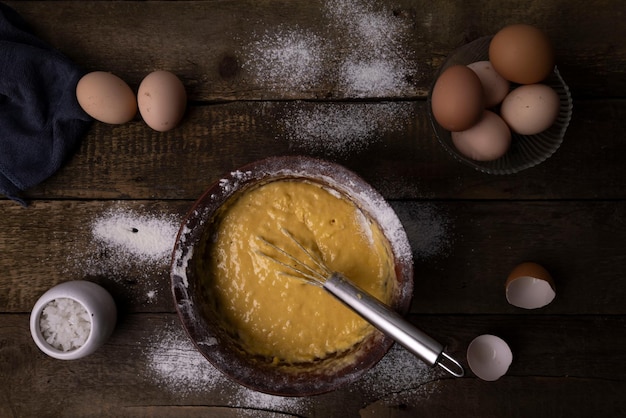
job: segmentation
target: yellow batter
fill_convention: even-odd
[[[370,325],[324,290],[281,273],[288,270],[258,253],[280,256],[276,251],[257,238],[260,236],[304,260],[305,256],[281,230],[286,229],[310,250],[315,252],[331,269],[342,273],[357,285],[388,304],[395,282],[395,274],[389,244],[378,227],[374,224],[350,201],[316,184],[298,180],[282,180],[269,183],[244,193],[222,213],[209,254],[210,266],[206,280],[209,290],[217,299],[218,314],[232,334],[237,337],[246,352],[281,362],[291,363],[308,362],[348,350],[374,330]]]

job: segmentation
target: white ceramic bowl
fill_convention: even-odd
[[[50,356],[57,359],[70,360],[81,358],[91,354],[101,347],[113,332],[117,319],[117,309],[113,298],[104,288],[92,282],[80,280],[65,282],[53,287],[43,294],[35,304],[30,317],[30,328],[33,339],[41,351]],[[91,331],[84,344],[75,349],[67,351],[60,350],[47,343],[41,331],[39,323],[42,312],[48,303],[58,298],[69,298],[81,304],[87,311],[91,320]]]

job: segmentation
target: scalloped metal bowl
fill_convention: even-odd
[[[505,155],[496,160],[483,162],[470,159],[459,152],[453,144],[450,132],[442,128],[436,121],[432,113],[431,95],[435,83],[440,74],[450,66],[459,64],[466,65],[478,61],[488,60],[489,44],[493,36],[487,36],[475,40],[455,50],[446,60],[439,70],[431,86],[427,101],[428,115],[436,136],[441,145],[457,160],[479,171],[490,174],[512,174],[534,166],[548,159],[561,145],[572,115],[572,98],[568,87],[556,67],[553,72],[543,83],[553,88],[559,96],[560,102],[559,114],[554,124],[548,129],[536,135],[520,135],[512,132],[512,139],[511,146]],[[513,89],[519,85],[512,85]]]
[[[379,361],[393,344],[392,340],[377,331],[346,352],[306,364],[278,364],[269,359],[252,356],[242,350],[236,338],[225,331],[212,302],[210,291],[200,278],[207,262],[205,254],[207,241],[218,219],[219,210],[241,194],[257,186],[281,179],[299,179],[320,184],[331,189],[352,201],[379,226],[387,238],[393,255],[397,278],[390,306],[398,312],[406,313],[410,305],[413,287],[413,271],[411,250],[404,230],[392,209],[376,191],[357,175],[337,164],[305,157],[274,157],[254,163],[229,174],[211,186],[194,205],[182,224],[176,241],[171,268],[171,284],[174,299],[181,322],[199,351],[218,369],[235,381],[257,391],[284,396],[303,396],[327,392],[356,380]],[[377,214],[385,213],[384,219],[377,219]]]

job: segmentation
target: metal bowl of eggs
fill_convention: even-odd
[[[337,164],[307,157],[287,156],[264,159],[231,172],[211,185],[195,203],[183,221],[175,245],[171,267],[171,287],[179,317],[187,333],[201,354],[218,369],[233,380],[253,390],[280,396],[305,396],[328,392],[355,381],[377,363],[394,342],[320,288],[290,275],[276,260],[266,256],[275,247],[287,248],[288,237],[297,236],[300,244],[316,254],[334,271],[340,271],[362,288],[401,314],[408,312],[413,290],[412,254],[406,234],[394,211],[378,193],[356,174]]]
[[[482,172],[490,174],[512,174],[534,166],[548,159],[560,147],[572,115],[572,98],[568,87],[554,64],[554,55],[546,35],[530,25],[512,25],[502,29],[494,36],[482,37],[455,50],[446,60],[439,70],[431,87],[427,102],[430,121],[439,142],[455,159]]]

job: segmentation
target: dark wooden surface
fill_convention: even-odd
[[[261,34],[278,26],[323,33],[333,41],[326,68],[330,69],[352,46],[338,27],[328,27],[323,1],[245,1],[127,1],[7,2],[23,16],[37,34],[88,70],[106,70],[119,75],[135,89],[144,75],[155,69],[168,69],[183,79],[190,101],[184,121],[177,129],[163,134],[152,131],[139,118],[118,127],[95,122],[75,155],[56,175],[27,193],[31,204],[27,209],[0,199],[0,416],[181,416],[430,417],[625,416],[626,383],[626,221],[626,122],[626,7],[622,1],[426,1],[368,2],[374,12],[399,20],[406,33],[403,44],[416,68],[405,89],[389,97],[351,97],[332,76],[303,89],[269,86],[245,68],[243,50]],[[482,382],[471,373],[458,380],[423,369],[396,349],[362,381],[332,393],[305,399],[278,399],[246,391],[207,368],[181,332],[168,288],[167,264],[88,272],[80,266],[96,257],[107,257],[90,246],[90,224],[108,209],[122,206],[140,213],[181,218],[209,184],[242,165],[268,156],[307,153],[337,161],[360,174],[391,202],[408,232],[415,258],[415,293],[409,319],[446,344],[451,354],[465,362],[465,350],[475,336],[486,333],[498,334],[510,344],[515,358],[507,375],[496,382]],[[427,120],[425,99],[437,68],[455,47],[515,22],[526,22],[543,27],[555,43],[558,67],[573,93],[575,113],[558,153],[538,166],[510,176],[489,176],[457,163],[437,144]],[[48,358],[35,347],[28,329],[29,313],[37,298],[54,284],[73,279],[95,280],[111,290],[120,308],[120,321],[110,341],[90,358],[66,362]],[[377,129],[377,139],[363,149],[338,155],[302,149],[290,142],[284,114],[358,108],[365,106],[400,106],[408,116],[401,126]],[[511,268],[525,259],[542,263],[555,277],[558,298],[543,310],[525,311],[506,304],[503,284]],[[196,365],[205,378],[190,376],[187,382],[155,377],[155,360],[165,364]],[[174,350],[166,350],[158,340],[166,332],[179,338]],[[397,370],[408,361],[416,371]]]

